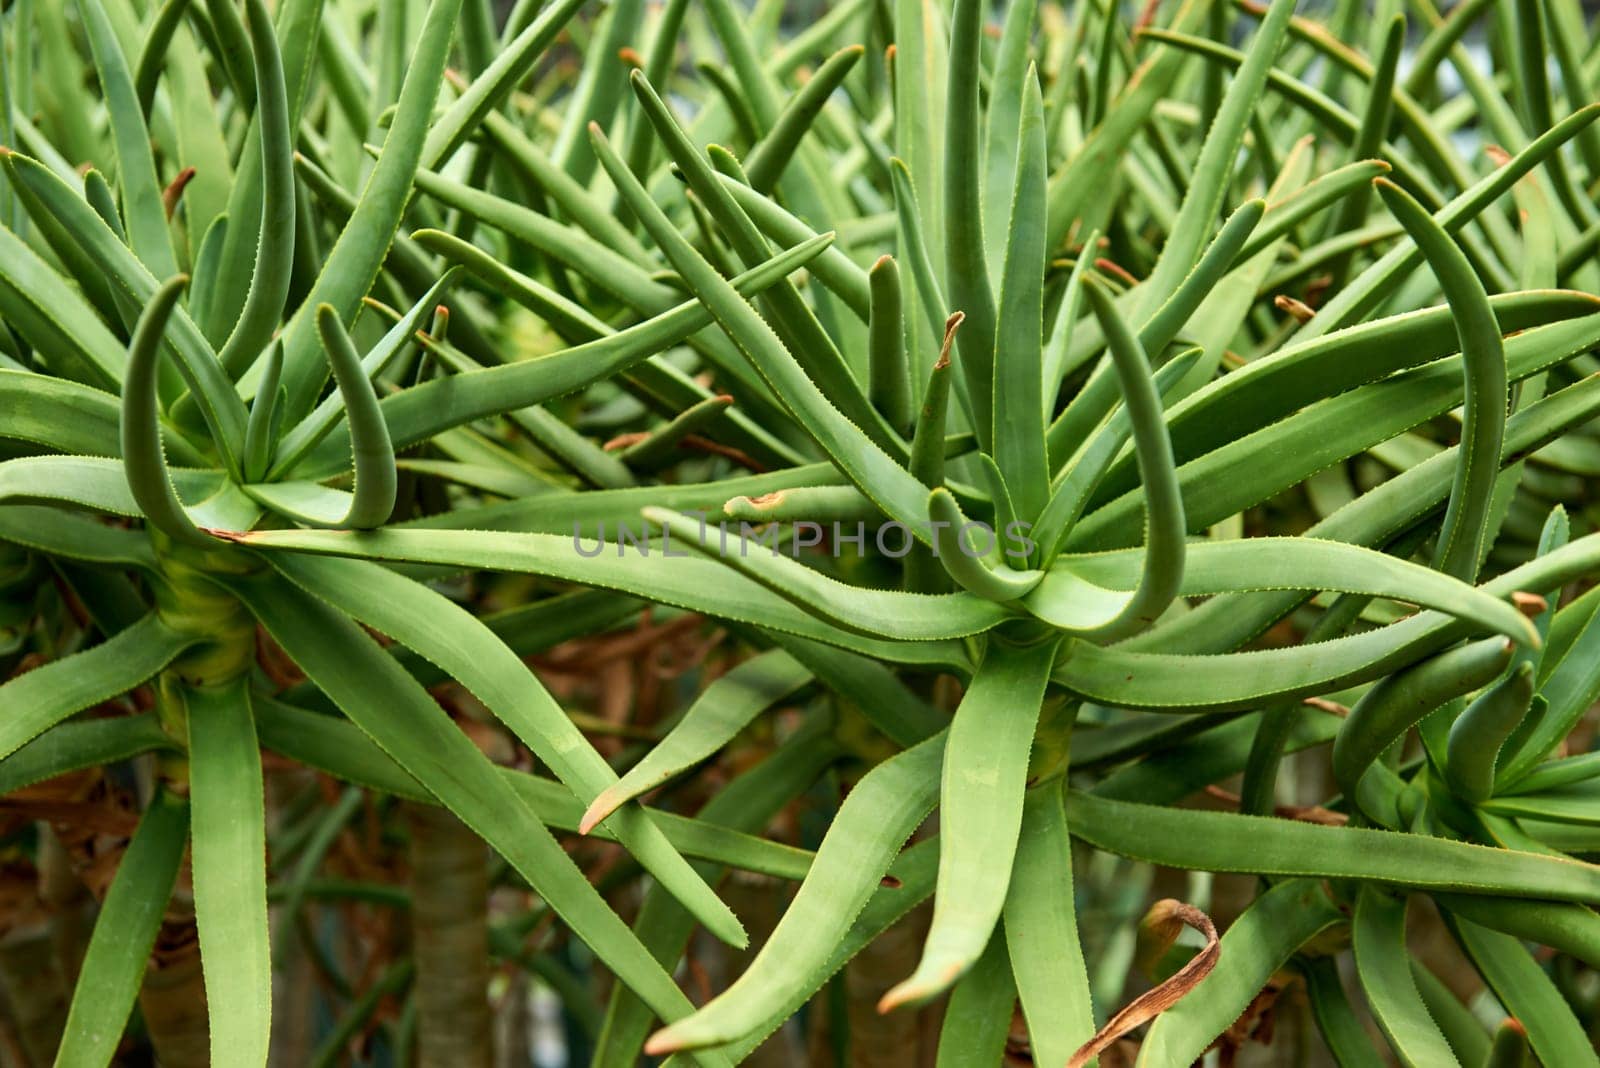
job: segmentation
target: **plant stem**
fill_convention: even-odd
[[[486,847],[459,819],[440,807],[407,805],[407,819],[411,835],[411,878],[413,940],[417,971],[415,993],[418,1015],[418,1046],[415,1064],[422,1068],[488,1068],[491,1062],[492,1042],[487,990],[489,975],[487,906],[488,878]]]

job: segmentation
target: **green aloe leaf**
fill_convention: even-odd
[[[120,449],[120,407],[115,396],[70,381],[29,372],[0,370],[0,401],[8,413],[3,435],[10,440],[30,443],[55,452],[101,456],[115,455]],[[163,427],[163,443],[168,456],[176,463],[197,466],[204,462],[197,449],[169,429]]]
[[[414,801],[439,803],[425,788],[354,724],[342,718],[307,710],[257,695],[254,699],[263,746],[352,783]],[[660,812],[653,814],[670,843],[683,854],[790,881],[801,881],[812,866],[813,854],[708,822]],[[508,769],[499,769],[501,778],[542,823],[557,829],[576,832],[582,819],[582,805],[565,785]],[[605,825],[590,832],[598,839],[615,842],[618,836]]]
[[[7,794],[61,775],[91,767],[114,764],[154,750],[177,750],[177,744],[160,726],[153,712],[136,715],[62,723],[44,732],[11,754],[0,767],[0,795]]]
[[[1003,931],[997,929],[989,939],[987,947],[968,973],[956,983],[950,994],[941,1027],[937,1058],[940,1068],[985,1065],[1003,1061],[1016,1005],[1016,990],[1012,980],[1006,940]]]
[[[255,79],[256,118],[258,123],[263,183],[260,236],[257,243],[255,266],[243,309],[218,357],[225,369],[237,378],[261,353],[277,329],[289,293],[295,247],[296,200],[290,108],[282,58],[268,11],[261,0],[249,0],[246,7]],[[228,11],[238,17],[229,4],[222,5]]]
[[[288,395],[288,415],[294,419],[310,409],[326,376],[314,321],[318,308],[328,304],[343,323],[352,321],[384,261],[411,195],[416,170],[423,159],[424,145],[463,0],[431,0],[409,63],[396,114],[356,209],[324,261],[311,290],[283,332],[284,357],[283,382]]]
[[[139,827],[120,860],[86,950],[56,1059],[60,1065],[102,1066],[111,1064],[145,975],[149,957],[177,879],[188,837],[189,803],[166,790],[159,791],[140,820]]]
[[[958,370],[967,387],[965,393],[980,447],[995,449],[993,413],[997,309],[988,269],[983,230],[980,102],[979,97],[980,59],[983,7],[977,0],[956,0],[952,8],[948,65],[943,190],[946,290],[953,308],[963,311],[970,323],[958,338]],[[1033,230],[1013,230],[1013,238],[1036,243],[1042,235]],[[1019,130],[1019,149],[1032,151]],[[1042,138],[1042,127],[1033,136]]]
[[[662,509],[646,508],[643,515],[668,533],[663,552],[669,552],[674,539],[681,547],[678,552],[695,552],[717,561],[838,627],[871,635],[911,641],[960,637],[980,633],[1008,617],[1010,612],[989,600],[967,592],[931,595],[861,588],[849,585],[758,543],[753,549],[742,533],[734,534],[724,552],[720,535],[715,539],[701,527],[701,520]],[[959,547],[953,555],[975,565]]]
[[[61,178],[39,162],[15,153],[0,154],[0,161],[13,182],[26,184],[103,270],[109,284],[136,308],[146,309],[166,282],[151,273],[86,201]],[[186,311],[179,307],[173,311],[170,341],[179,371],[199,405],[218,449],[231,469],[235,465],[242,446],[247,416],[245,407],[210,345]]]
[[[693,300],[643,322],[601,338],[534,361],[525,361],[431,381],[383,399],[379,405],[395,448],[401,449],[452,428],[489,415],[523,408],[559,397],[607,376],[624,371],[687,338],[710,321],[711,313]],[[765,264],[732,280],[755,291],[770,285],[809,261],[833,239],[825,234],[813,242],[778,254]],[[291,456],[305,445],[306,439],[333,427],[327,420],[319,420],[316,430],[292,432],[280,451]],[[333,456],[340,443],[337,435],[325,439],[324,451]],[[324,453],[314,454],[318,469]]]
[[[689,1018],[654,1034],[644,1049],[654,1055],[732,1043],[764,1028],[771,1017],[789,1013],[791,1001],[809,997],[835,969],[830,960],[839,937],[860,915],[907,838],[932,809],[936,798],[937,770],[945,755],[946,738],[943,733],[882,763],[862,778],[839,808],[809,874],[766,944],[736,982]]]
[[[1353,708],[1333,747],[1332,762],[1334,777],[1348,797],[1357,798],[1362,777],[1383,752],[1422,719],[1447,702],[1494,681],[1511,662],[1512,651],[1509,644],[1499,639],[1491,639],[1457,648],[1383,679],[1368,691]]]
[[[1406,897],[1395,897],[1372,887],[1362,887],[1358,897],[1353,926],[1353,938],[1358,976],[1374,1015],[1402,1063],[1418,1068],[1459,1064],[1412,980],[1405,943]]]
[[[1539,963],[1515,937],[1484,928],[1458,917],[1452,921],[1452,928],[1464,950],[1510,1014],[1526,1028],[1527,1039],[1540,1061],[1547,1064],[1593,1065],[1600,1062],[1594,1047],[1568,1002]]]
[[[1441,532],[1435,562],[1439,569],[1470,581],[1475,577],[1487,533],[1489,503],[1498,474],[1497,460],[1503,442],[1508,388],[1505,352],[1500,330],[1484,288],[1458,246],[1415,200],[1394,184],[1380,178],[1374,182],[1387,205],[1405,227],[1439,278],[1457,325],[1465,374],[1463,431],[1460,463]]]
[[[416,651],[463,684],[539,756],[585,804],[616,784],[615,774],[524,664],[487,627],[442,595],[376,564],[282,554],[272,561],[275,567],[305,590]],[[740,946],[746,940],[738,920],[673,852],[642,808],[630,808],[611,820],[612,829],[629,847],[631,853],[721,939]],[[441,618],[452,621],[448,627],[438,626]]]
[[[102,0],[79,0],[77,5],[92,50],[101,87],[110,115],[110,125],[130,243],[135,253],[154,277],[165,278],[178,272],[150,142],[131,69]]]
[[[825,765],[840,755],[826,720],[816,720],[812,729],[803,728],[765,759],[727,785],[697,813],[698,820],[752,833],[766,824],[783,806],[813,784]],[[653,1021],[647,1008],[631,993],[619,987],[612,994],[591,1061],[594,1068],[629,1068],[637,1062]],[[659,888],[651,888],[640,908],[633,927],[658,960],[669,962],[681,955],[693,932],[692,917]],[[701,869],[710,882],[715,880],[714,873]]]
[[[1600,899],[1600,876],[1591,865],[1572,860],[1377,829],[1325,826],[1292,820],[1173,808],[1104,799],[1074,790],[1068,796],[1068,820],[1072,833],[1095,847],[1151,863],[1187,869],[1246,872],[1264,875],[1360,879],[1422,888],[1593,903]],[[1240,842],[1249,842],[1250,850],[1237,849]]]
[[[1055,779],[1031,787],[1026,794],[1015,859],[1002,915],[1011,967],[1036,1063],[1061,1064],[1095,1033],[1095,1023],[1088,974],[1079,937],[1070,837],[1066,816],[1063,780]]]
[[[1146,519],[1146,554],[1143,572],[1133,592],[1126,597],[1105,597],[1099,614],[1072,628],[1090,636],[1109,640],[1124,637],[1151,624],[1170,606],[1180,587],[1185,565],[1185,507],[1162,414],[1162,403],[1149,369],[1148,355],[1115,308],[1104,287],[1092,278],[1084,291],[1108,341],[1132,430],[1143,485]],[[1060,538],[1046,530],[1052,547]]]
[[[1255,112],[1270,72],[1285,39],[1294,6],[1293,0],[1273,0],[1246,54],[1246,58],[1231,81],[1197,159],[1187,192],[1153,272],[1142,288],[1145,310],[1152,312],[1172,294],[1195,266],[1227,191],[1227,179],[1232,170],[1250,118]]]
[[[163,285],[139,319],[128,352],[121,422],[121,453],[130,493],[151,527],[174,539],[192,545],[204,545],[210,540],[197,528],[174,489],[162,443],[157,381],[163,341],[171,316],[189,281],[180,274]]]
[[[368,533],[321,531],[255,531],[234,536],[242,544],[362,558],[541,574],[567,581],[613,589],[727,619],[748,623],[899,661],[965,665],[969,658],[953,641],[876,642],[824,622],[753,581],[741,577],[722,561],[677,554],[686,550],[675,548],[670,566],[663,567],[665,544],[645,545],[649,555],[611,542],[596,550],[567,535],[392,528]],[[984,602],[984,612],[998,610]]]
[[[118,387],[122,380],[126,353],[115,335],[106,326],[82,294],[64,283],[60,275],[10,228],[0,226],[0,307],[8,326],[39,350],[48,353],[53,371],[97,387]],[[0,164],[6,165],[9,189],[10,161],[16,156],[7,148],[0,148]]]
[[[448,160],[473,133],[485,116],[503,101],[523,79],[582,5],[582,0],[562,0],[543,11],[504,45],[491,63],[426,131],[426,138],[419,158],[422,166],[432,170]]]
[[[927,1000],[946,989],[977,962],[993,935],[1004,905],[1022,824],[1028,757],[1056,646],[1048,642],[1026,648],[1012,647],[993,639],[956,711],[949,734],[940,786],[942,847],[933,918],[915,973],[883,995],[880,1011]]]
[[[1044,380],[1043,349],[1046,157],[1043,105],[1036,75],[1030,69],[1025,77],[1018,134],[1010,233],[999,290],[995,344],[996,360],[993,386],[993,427],[994,457],[1010,488],[1019,520],[1032,524],[1044,509],[1049,490],[1050,474],[1048,468],[1043,407],[1039,402]]]
[[[0,700],[9,711],[0,725],[0,757],[8,756],[40,734],[71,715],[146,683],[196,641],[195,637],[178,633],[153,613],[135,625],[89,649],[56,660],[14,677],[0,686]]]
[[[469,739],[456,728],[433,699],[352,622],[309,595],[272,581],[239,584],[235,590],[278,642],[339,707],[401,765],[507,859],[598,956],[665,1019],[681,1017],[691,1009],[688,1000],[598,894],[544,826]]]
[[[1181,592],[1186,597],[1289,587],[1300,582],[1308,589],[1393,598],[1458,616],[1503,634],[1531,650],[1540,644],[1536,627],[1515,606],[1480,589],[1416,563],[1361,547],[1310,537],[1271,537],[1221,541],[1199,541],[1189,545]],[[1061,556],[1037,591],[1028,597],[1024,604],[1043,618],[1051,618],[1043,609],[1047,602],[1061,601],[1061,610],[1071,610],[1072,594],[1083,590],[1076,579],[1117,590],[1135,585],[1142,571],[1142,556],[1139,550],[1123,550],[1112,553]]]
[[[621,805],[646,793],[720,750],[764,710],[812,682],[812,673],[787,653],[774,649],[744,662],[707,686],[685,712],[674,728],[617,782],[600,793],[586,810],[582,829],[586,831],[605,820]]]
[[[759,315],[711,267],[676,230],[603,139],[596,136],[600,160],[627,201],[690,287],[704,302],[785,404],[853,482],[888,515],[907,525],[920,539],[925,539],[926,489],[865,433],[836,409]]]
[[[247,677],[230,682],[183,686],[179,697],[187,713],[195,912],[200,937],[213,1061],[265,1066],[269,1053],[272,998],[270,948],[267,906],[264,789]]]
[[[394,510],[398,483],[395,453],[384,415],[362,359],[333,307],[325,304],[317,308],[317,327],[343,401],[354,467],[353,489],[344,508],[316,508],[324,496],[313,496],[307,506],[298,504],[291,483],[287,487],[253,486],[246,491],[291,519],[313,526],[366,529],[382,525]]]

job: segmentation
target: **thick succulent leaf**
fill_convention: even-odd
[[[126,468],[122,461],[106,458],[79,456],[36,456],[0,462],[0,500],[7,504],[65,504],[108,514],[135,517],[142,514],[129,487]],[[176,469],[169,472],[173,485],[184,498],[196,503],[196,511],[203,510],[206,500],[226,498],[231,484],[221,471]]]
[[[1353,925],[1353,942],[1358,976],[1372,1011],[1402,1063],[1419,1068],[1460,1064],[1434,1022],[1412,979],[1405,939],[1406,897],[1395,897],[1373,887],[1360,888]]]
[[[1500,328],[1482,284],[1459,247],[1426,211],[1397,185],[1380,178],[1374,182],[1390,210],[1405,227],[1432,267],[1445,293],[1458,331],[1465,375],[1462,442],[1459,465],[1446,512],[1434,563],[1441,570],[1469,581],[1475,578],[1488,535],[1490,501],[1499,473],[1497,462],[1503,443],[1508,396],[1507,359]]]
[[[601,161],[627,201],[690,288],[702,300],[778,396],[841,469],[886,514],[905,524],[920,539],[926,539],[926,495],[928,490],[866,434],[835,408],[760,316],[678,232],[601,137],[596,140]]]
[[[1248,432],[1265,427],[1314,402],[1452,354],[1459,347],[1453,317],[1447,305],[1399,314],[1344,329],[1305,342],[1290,344],[1234,370],[1173,405],[1168,418],[1174,453],[1182,464]],[[1570,291],[1532,291],[1491,296],[1491,307],[1504,330],[1512,332],[1600,312],[1600,305],[1591,295]],[[1131,456],[1124,456],[1108,476],[1098,498],[1102,500],[1133,487],[1136,477]]]
[[[400,449],[479,418],[542,403],[628,369],[684,340],[711,320],[711,314],[699,302],[689,301],[646,321],[593,341],[538,359],[433,380],[385,398],[379,405],[395,447]],[[754,291],[769,286],[806,263],[832,241],[831,235],[826,235],[782,254],[729,282]],[[339,454],[342,435],[335,434],[323,439],[323,446],[311,455],[308,465],[318,472],[329,468]],[[303,444],[298,431],[283,448],[289,454]]]
[[[257,694],[254,699],[263,746],[343,780],[414,801],[438,804],[438,800],[362,731],[348,720],[283,703]],[[730,829],[702,819],[657,812],[653,816],[674,848],[691,857],[796,882],[804,878],[814,860],[811,852]],[[560,830],[577,832],[584,807],[565,785],[501,767],[499,774],[541,822]],[[615,842],[616,834],[604,825],[590,832],[594,838]]]
[[[1177,469],[1191,530],[1200,530],[1260,502],[1330,465],[1390,439],[1460,404],[1462,373],[1461,356],[1442,359],[1316,403],[1274,425],[1237,437]],[[1591,315],[1526,331],[1506,343],[1506,363],[1511,381],[1521,381],[1586,352],[1600,335],[1600,316]],[[1140,493],[1129,492],[1086,515],[1069,539],[1069,547],[1112,547],[1131,543],[1126,527],[1143,502]],[[1272,462],[1245,463],[1246,453],[1257,460],[1271,456]]]
[[[277,329],[289,294],[295,246],[296,199],[290,107],[282,57],[270,17],[262,0],[248,0],[246,12],[255,79],[255,116],[259,133],[263,189],[260,236],[257,243],[256,260],[245,305],[218,357],[225,369],[236,377],[260,355]]]
[[[120,410],[116,397],[68,380],[27,372],[0,369],[0,403],[8,414],[0,434],[9,439],[28,442],[54,452],[95,456],[113,456],[120,450],[119,430]],[[195,448],[169,429],[163,427],[163,445],[172,462],[198,467],[204,462]]]
[[[790,633],[899,662],[967,665],[967,655],[954,641],[876,642],[827,624],[714,559],[674,554],[671,564],[663,567],[665,544],[622,546],[603,542],[598,549],[570,536],[474,531],[389,529],[367,533],[323,531],[258,531],[234,536],[242,544],[380,560],[541,574],[566,581],[614,589],[707,614]]]
[[[734,534],[724,551],[720,535],[715,541],[697,519],[663,509],[645,508],[644,516],[667,532],[662,554],[671,553],[674,540],[681,548],[676,552],[693,552],[733,570],[841,629],[905,641],[936,640],[980,633],[1009,617],[1010,613],[992,601],[968,592],[932,595],[863,588],[847,584],[758,543],[754,548],[742,532]],[[955,548],[956,557],[966,558],[961,549]]]
[[[341,529],[369,529],[383,524],[394,510],[398,481],[394,447],[374,389],[357,350],[334,309],[326,303],[317,309],[317,327],[343,401],[354,467],[353,490],[341,507],[319,509],[296,507],[293,499],[275,498],[269,486],[250,486],[246,492],[289,518],[308,525]]]
[[[1285,589],[1302,582],[1305,589],[1391,598],[1442,611],[1504,635],[1531,649],[1540,644],[1536,627],[1512,603],[1419,564],[1362,547],[1311,537],[1267,537],[1222,541],[1194,541],[1188,547],[1181,596],[1205,596],[1254,590]],[[1141,570],[1141,553],[1135,549],[1108,553],[1061,556],[1039,588],[1024,603],[1043,618],[1052,618],[1042,609],[1073,592],[1076,578],[1118,591],[1136,584]],[[1072,610],[1070,599],[1060,603],[1062,610]]]
[[[812,785],[823,768],[840,754],[825,720],[817,720],[788,739],[772,754],[728,784],[696,813],[699,820],[738,831],[753,832],[766,825],[784,806]],[[590,1063],[595,1068],[632,1068],[639,1060],[653,1020],[646,1006],[627,990],[618,986],[611,996]],[[658,887],[648,890],[633,928],[657,959],[667,965],[681,955],[694,931],[692,917]],[[712,869],[701,868],[708,881],[716,881]]]
[[[179,634],[153,613],[140,622],[90,649],[57,659],[16,676],[0,686],[0,706],[8,710],[0,722],[0,760],[8,756],[46,730],[70,716],[146,683],[197,640],[194,636]]]
[[[151,527],[178,541],[193,545],[203,545],[208,541],[195,525],[173,487],[162,442],[160,427],[160,406],[157,394],[158,363],[167,326],[189,279],[180,275],[164,283],[141,315],[129,347],[120,429],[121,453],[130,493]]]
[[[1493,931],[1458,917],[1452,921],[1453,930],[1466,953],[1509,1013],[1523,1025],[1533,1051],[1543,1064],[1590,1066],[1600,1063],[1596,1050],[1567,1000],[1537,960],[1514,936]]]
[[[113,289],[142,311],[153,302],[164,283],[143,264],[87,202],[59,176],[40,163],[17,153],[0,155],[10,180],[26,184],[101,268]],[[242,447],[246,420],[245,407],[216,357],[214,350],[186,311],[176,307],[171,316],[170,346],[177,359],[177,367],[211,430],[216,446],[230,465],[235,463]]]
[[[812,682],[812,673],[787,653],[774,649],[742,663],[707,686],[668,733],[614,785],[607,787],[594,799],[585,813],[582,828],[585,832],[609,817],[617,808],[651,790],[718,752],[763,711]]]
[[[941,1025],[937,1063],[942,1066],[977,1066],[1003,1062],[1014,1015],[1017,996],[1011,973],[1005,934],[998,928],[989,939],[988,945],[971,969],[951,990]]]
[[[331,306],[342,322],[351,323],[384,261],[409,200],[461,8],[462,0],[431,0],[408,66],[398,106],[381,154],[367,181],[358,206],[322,265],[316,281],[283,333],[284,357],[283,382],[288,395],[288,416],[296,419],[311,408],[327,375],[314,320],[316,311],[323,305]]]
[[[1409,524],[1437,509],[1447,495],[1455,465],[1455,450],[1446,450],[1400,474],[1344,506],[1306,530],[1308,536],[1375,545],[1403,533]],[[1151,632],[1151,637],[1137,636],[1126,645],[1137,650],[1149,643],[1163,651],[1201,651],[1229,649],[1250,640],[1305,599],[1304,593],[1220,595]],[[1503,464],[1600,413],[1600,381],[1590,378],[1561,390],[1517,413],[1508,422]],[[1545,589],[1542,585],[1518,586],[1517,580],[1540,581],[1541,568],[1515,571],[1517,579],[1486,584],[1496,595],[1508,595],[1520,589]],[[1551,574],[1569,574],[1557,568]]]
[[[1295,6],[1292,0],[1273,0],[1235,75],[1206,136],[1181,207],[1163,244],[1161,256],[1143,289],[1143,309],[1152,313],[1177,289],[1196,263],[1222,206],[1241,143],[1287,33],[1289,20]]]
[[[1064,781],[1056,778],[1030,788],[1026,794],[1015,860],[1002,914],[1010,964],[1036,1063],[1061,1064],[1095,1033],[1095,1024],[1088,974],[1079,938],[1071,849],[1064,800]]]
[[[0,310],[7,323],[39,351],[50,354],[51,363],[59,363],[58,373],[70,373],[100,387],[117,387],[122,380],[125,350],[87,301],[25,242],[7,227],[0,227]],[[0,162],[10,158],[9,150],[0,151]]]
[[[178,745],[160,726],[154,713],[142,713],[137,715],[64,722],[44,732],[0,762],[0,795],[5,795],[61,775],[91,767],[112,765],[154,750],[178,750]]]
[[[1100,849],[1163,866],[1218,872],[1247,872],[1266,875],[1368,880],[1422,888],[1593,903],[1600,901],[1600,868],[1577,861],[1386,830],[1326,826],[1292,820],[1173,808],[1111,800],[1073,790],[1068,796],[1068,822],[1073,835]]]
[[[433,699],[352,622],[309,595],[272,580],[238,584],[234,589],[296,663],[382,748],[508,860],[565,921],[615,973],[667,1020],[683,1016],[692,1008],[687,999],[589,883],[546,828],[470,740],[455,727]]]
[[[79,0],[77,6],[92,50],[102,93],[106,101],[130,243],[135,252],[154,277],[167,278],[178,271],[147,129],[134,84],[132,71],[102,0]]]
[[[1036,75],[1030,70],[1026,76],[1017,141],[1016,183],[1012,195],[1010,234],[998,296],[993,392],[994,456],[1012,492],[1018,518],[1030,524],[1037,520],[1046,503],[1050,479],[1045,438],[1044,411],[1038,400],[1043,389],[1044,237],[1046,155],[1043,107]]]
[[[615,774],[521,660],[480,621],[441,594],[378,565],[361,561],[279,554],[272,565],[308,592],[417,652],[463,684],[499,718],[586,803],[616,784]],[[638,860],[720,938],[737,945],[744,943],[743,929],[735,917],[677,856],[642,809],[633,808],[616,815],[611,827]]]
[[[149,957],[178,876],[188,836],[189,808],[187,801],[163,789],[155,795],[117,867],[85,952],[57,1055],[57,1064],[91,1067],[111,1064],[144,978]]]
[[[872,895],[844,936],[840,938],[819,969],[825,978],[834,975],[867,946],[924,901],[932,893],[937,861],[937,840],[927,840],[905,849],[892,868],[893,883],[882,887]],[[718,1048],[733,1058],[745,1059],[791,1017],[809,999],[810,991],[787,996],[764,1021],[744,1037]],[[686,1058],[680,1054],[666,1060],[664,1068],[683,1068]]]
[[[928,999],[944,991],[977,962],[994,933],[1005,902],[1022,823],[1029,754],[1055,648],[1050,641],[1027,648],[1011,647],[994,637],[956,711],[946,745],[940,787],[942,847],[933,918],[917,969],[880,1000],[880,1011]]]
[[[199,933],[213,1061],[253,1066],[266,1064],[270,1044],[272,996],[266,878],[266,840],[264,789],[247,676],[226,683],[181,687],[181,698],[187,715],[192,824],[192,858],[195,914]]]
[[[832,974],[831,958],[841,937],[859,917],[906,840],[934,806],[938,780],[937,770],[944,758],[947,739],[943,733],[882,763],[861,779],[843,802],[819,850],[813,868],[769,939],[739,979],[695,1014],[656,1033],[646,1045],[647,1053],[660,1054],[732,1043],[762,1028],[771,1017],[790,1011],[791,1002],[808,997]]]

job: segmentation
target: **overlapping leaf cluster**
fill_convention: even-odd
[[[155,753],[153,787],[89,941],[58,1064],[110,1061],[188,853],[214,1063],[264,1064],[272,1029],[263,748],[378,793],[444,806],[487,842],[619,981],[595,1038],[595,1063],[739,1061],[898,919],[932,897],[921,960],[881,1000],[883,1012],[949,995],[940,1063],[996,1064],[1019,1001],[1035,1063],[1083,1063],[1147,1020],[1139,1064],[1192,1064],[1287,970],[1303,978],[1323,1040],[1341,1064],[1375,1063],[1368,1014],[1406,1064],[1484,1063],[1491,1035],[1406,948],[1407,897],[1427,895],[1507,1016],[1492,1055],[1594,1064],[1594,1003],[1531,947],[1600,967],[1600,800],[1593,756],[1563,751],[1600,691],[1600,535],[1585,533],[1600,403],[1600,135],[1595,50],[1574,0],[1509,0],[1398,12],[1185,0],[1128,12],[1117,5],[848,0],[794,30],[785,4],[518,3],[502,27],[485,0],[368,4],[327,0],[14,0],[4,9],[0,80],[0,517],[8,642],[51,654],[0,686],[0,790]],[[642,604],[727,625],[750,654],[619,776],[524,662],[558,640],[611,630]],[[1120,1015],[1081,949],[1071,845],[1170,868],[1260,875],[1260,890],[1214,945]],[[797,883],[776,926],[737,981],[697,1008],[672,976],[695,925],[736,946],[746,934],[714,887],[728,867]],[[771,706],[795,699],[814,710],[806,725],[689,819],[640,800],[713,758]],[[631,929],[564,849],[555,831],[614,838],[653,881]],[[452,678],[534,755],[549,778],[496,767],[429,694]],[[830,768],[855,781],[812,853],[761,836],[771,818]],[[537,575],[557,594],[492,615],[447,579]],[[115,718],[78,715],[148,684],[154,710]],[[1178,804],[1238,777],[1238,814]],[[59,588],[81,612],[75,653],[60,647]],[[1146,925],[1171,950],[1179,908]]]

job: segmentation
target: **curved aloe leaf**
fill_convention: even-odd
[[[692,1008],[684,995],[592,887],[550,833],[471,741],[454,726],[435,701],[355,624],[311,596],[277,582],[239,583],[234,589],[282,647],[361,729],[511,863],[612,970],[667,1020],[685,1015]]]
[[[263,182],[261,225],[254,270],[243,310],[218,357],[225,369],[237,377],[259,356],[277,328],[289,293],[295,246],[296,200],[290,108],[282,59],[271,20],[262,0],[247,0],[246,13],[253,60]]]
[[[384,415],[361,358],[333,306],[324,304],[317,309],[317,326],[344,404],[354,465],[353,492],[344,508],[315,508],[318,498],[312,497],[307,508],[294,498],[269,486],[250,487],[247,492],[288,517],[309,525],[345,529],[366,529],[382,525],[394,510],[398,483],[395,454]]]
[[[461,682],[537,754],[582,801],[615,786],[616,776],[525,665],[488,628],[444,596],[383,567],[370,563],[282,554],[272,564],[302,588],[410,648]],[[632,808],[611,819],[611,829],[647,869],[719,937],[737,946],[746,940],[738,920],[685,865],[642,809]]]
[[[1494,638],[1455,649],[1379,681],[1354,707],[1335,741],[1332,757],[1333,774],[1348,798],[1357,796],[1362,776],[1384,751],[1424,717],[1447,702],[1492,682],[1510,663],[1512,651],[1508,643]]]
[[[644,1050],[655,1055],[731,1043],[764,1027],[773,1015],[788,1013],[792,999],[808,997],[831,974],[830,957],[838,938],[863,910],[910,833],[921,823],[935,803],[938,766],[945,756],[946,738],[943,733],[878,765],[860,780],[840,807],[808,875],[772,935],[737,981],[690,1017],[653,1034]]]
[[[380,155],[355,210],[326,259],[300,310],[284,329],[284,384],[288,397],[287,415],[296,419],[309,410],[325,378],[314,319],[323,305],[331,306],[342,323],[353,319],[385,258],[409,200],[459,16],[462,0],[431,0],[407,69],[399,104]]]
[[[1498,459],[1504,435],[1508,385],[1505,352],[1500,329],[1481,283],[1457,245],[1417,202],[1392,182],[1380,178],[1374,182],[1391,211],[1406,228],[1435,271],[1451,307],[1460,340],[1465,379],[1462,447],[1459,466],[1439,540],[1435,563],[1443,571],[1471,581],[1475,577],[1485,546],[1490,500],[1498,474]]]
[[[1405,943],[1406,898],[1395,898],[1373,887],[1360,888],[1353,925],[1353,938],[1358,976],[1377,1021],[1404,1064],[1416,1066],[1444,1066],[1460,1064],[1430,1015],[1411,975]]]
[[[609,817],[621,805],[640,796],[698,762],[712,756],[765,709],[809,684],[813,674],[787,653],[775,649],[744,662],[706,687],[668,734],[614,784],[601,792],[587,808],[580,829],[585,833]]]
[[[132,72],[102,0],[78,0],[77,5],[87,34],[110,115],[110,125],[131,247],[154,277],[165,278],[178,272],[150,142]]]
[[[1026,648],[1013,647],[994,637],[956,712],[948,736],[940,788],[942,846],[933,920],[915,973],[883,995],[880,1011],[926,1000],[943,991],[976,963],[993,934],[1004,904],[1022,824],[1028,757],[1056,647],[1050,641]]]
[[[175,540],[194,545],[205,545],[210,540],[201,533],[178,498],[169,475],[161,435],[159,405],[156,394],[158,366],[168,322],[189,280],[180,274],[163,285],[139,319],[130,345],[124,387],[121,427],[121,450],[129,490],[149,524]]]
[[[1094,1035],[1095,1026],[1088,974],[1079,937],[1073,879],[1071,846],[1066,816],[1063,780],[1055,779],[1031,787],[1026,794],[1015,860],[1002,914],[1011,967],[1036,1062],[1051,1064],[1065,1063],[1071,1053]]]
[[[1359,546],[1312,537],[1269,537],[1192,543],[1188,548],[1181,593],[1185,597],[1288,588],[1302,582],[1305,589],[1392,598],[1455,615],[1502,634],[1531,650],[1540,646],[1537,628],[1514,604],[1416,563]],[[1048,621],[1058,612],[1074,611],[1073,595],[1083,592],[1086,583],[1118,590],[1134,585],[1142,572],[1142,554],[1138,549],[1060,557],[1038,590],[1025,599],[1024,606]]]

